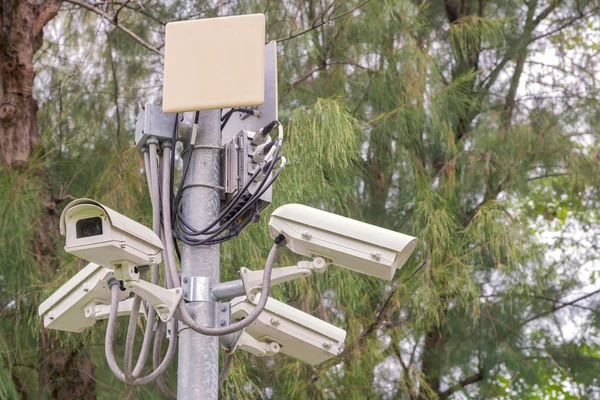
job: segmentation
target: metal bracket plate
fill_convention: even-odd
[[[182,276],[182,281],[183,295],[184,301],[189,302],[210,302],[212,297],[211,291],[210,290],[212,281],[211,278],[198,276]]]
[[[272,41],[265,46],[264,57],[265,55],[264,66],[264,103],[252,108],[259,110],[261,115],[259,118],[255,117],[249,117],[244,113],[234,113],[225,127],[222,132],[222,143],[225,144],[229,142],[242,130],[257,131],[274,120],[278,120],[277,63],[276,41]],[[230,109],[223,109],[223,113],[227,112]]]

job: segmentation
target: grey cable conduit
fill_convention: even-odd
[[[127,382],[132,382],[140,376],[149,353],[152,343],[153,329],[153,323],[156,312],[153,307],[148,307],[147,321],[144,338],[136,364],[132,372],[132,363],[133,351],[141,298],[136,294],[134,298],[133,306],[129,321],[126,340],[124,356],[124,366],[123,371]],[[160,197],[158,177],[158,152],[156,143],[151,143],[149,146],[150,181],[151,199],[153,215],[153,229],[154,233],[160,236]],[[153,264],[151,282],[157,285],[159,276],[158,264]]]
[[[108,365],[115,376],[120,380],[131,385],[136,386],[144,385],[152,382],[163,374],[175,355],[176,344],[177,340],[173,340],[173,334],[171,338],[165,357],[158,367],[150,374],[137,379],[132,382],[127,382],[123,373],[118,366],[115,359],[113,345],[115,328],[118,310],[117,306],[119,299],[119,286],[116,282],[111,285],[111,305],[105,339],[105,353]],[[169,327],[174,333],[175,320],[169,321]]]
[[[243,320],[226,327],[207,327],[197,324],[186,309],[184,300],[179,303],[177,317],[192,329],[201,334],[209,336],[220,336],[236,332],[250,325],[260,314],[264,309],[269,295],[271,272],[278,248],[277,244],[272,247],[268,256],[264,270],[262,290],[262,294],[258,303],[254,310]],[[162,200],[165,247],[167,268],[170,268],[175,287],[180,287],[179,274],[175,261],[172,229],[170,217],[170,205],[168,193],[171,183],[169,169],[166,161],[163,170],[163,193]],[[163,156],[166,160],[172,149],[165,148],[164,151],[168,151]]]

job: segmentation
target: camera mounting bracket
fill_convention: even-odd
[[[183,293],[181,288],[166,289],[162,287],[140,279],[136,266],[125,263],[115,263],[115,274],[116,278],[122,280],[127,288],[152,305],[159,315],[162,321],[166,322],[170,321],[181,300]]]
[[[316,257],[311,261],[300,261],[295,266],[276,268],[272,269],[270,282],[272,286],[295,279],[306,277],[311,275],[313,271],[320,273],[324,272],[328,264],[324,258],[320,257]],[[247,298],[253,300],[256,293],[262,289],[262,283],[264,274],[264,270],[251,271],[244,267],[240,268],[240,277],[243,283]]]

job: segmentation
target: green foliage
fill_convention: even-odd
[[[306,204],[419,237],[418,249],[390,283],[331,266],[324,274],[278,286],[272,296],[348,330],[343,354],[314,368],[282,356],[261,359],[239,352],[221,394],[226,398],[555,398],[590,398],[598,395],[599,349],[593,338],[600,332],[599,295],[579,299],[597,288],[600,168],[598,148],[598,92],[594,40],[600,19],[594,2],[578,1],[584,19],[570,2],[502,1],[402,1],[258,2],[217,2],[126,3],[119,13],[119,22],[149,42],[161,42],[165,21],[265,11],[268,40],[306,33],[278,43],[280,113],[284,124],[286,169],[274,188],[274,202],[264,214],[237,239],[222,246],[222,280],[235,279],[239,266],[262,269],[270,242],[267,226],[269,211],[289,202]],[[42,363],[38,303],[79,269],[77,261],[63,252],[57,229],[44,229],[49,209],[56,214],[71,197],[93,197],[150,226],[151,216],[142,159],[132,145],[133,118],[141,101],[160,100],[162,61],[124,33],[71,5],[66,5],[45,31],[46,42],[36,56],[38,115],[43,144],[23,170],[0,173],[1,356],[0,398],[18,398],[18,386],[26,387],[31,399],[49,395],[38,387],[37,364]],[[92,359],[97,398],[160,398],[154,386],[130,389],[115,380],[106,366],[102,349],[104,325],[100,323],[84,334],[49,333],[68,350],[79,347]],[[292,265],[301,258],[284,250],[276,266]],[[176,387],[175,364],[166,375],[170,387]],[[124,342],[124,325],[119,325],[117,343]],[[524,58],[524,73],[517,74],[518,57]],[[560,62],[552,63],[546,55],[557,54]],[[519,90],[510,91],[515,79]]]

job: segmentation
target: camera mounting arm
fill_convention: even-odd
[[[103,304],[99,305],[92,301],[86,308],[86,316],[93,316],[96,320],[104,319],[108,319],[110,313],[111,305],[107,305]],[[121,301],[118,304],[117,316],[125,316],[130,315],[133,309],[133,298],[129,298]],[[142,304],[140,304],[140,314],[146,316],[146,310]]]
[[[316,257],[311,261],[300,261],[295,266],[276,268],[272,270],[271,277],[271,286],[296,279],[306,277],[311,275],[313,271],[320,273],[324,272],[328,264],[322,257]],[[251,271],[244,267],[240,269],[240,275],[247,298],[253,300],[256,293],[261,291],[263,278],[264,274],[264,270]]]
[[[170,321],[181,300],[183,293],[181,288],[166,289],[141,279],[140,278],[136,266],[124,264],[115,264],[115,275],[117,279],[123,280],[126,287],[152,305],[159,315],[161,320],[164,322]]]
[[[257,340],[243,330],[236,335],[236,340],[229,347],[225,347],[225,352],[228,354],[233,354],[238,348],[259,357],[276,355],[280,351],[281,347],[277,342],[269,342],[269,343]]]

